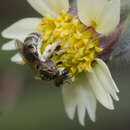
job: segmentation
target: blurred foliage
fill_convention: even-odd
[[[27,66],[23,66],[17,65],[11,62],[10,61],[10,57],[16,53],[14,52],[6,52],[0,50],[0,89],[1,93],[6,93],[0,96],[1,97],[0,101],[2,102],[2,100],[7,101],[6,97],[10,98],[12,97],[8,97],[14,90],[12,81],[5,77],[11,74],[17,80],[19,74],[21,79],[19,87],[21,89],[17,93],[15,101],[8,104],[2,103],[0,107],[0,130],[9,130],[13,129],[28,130],[32,129],[43,130],[43,129],[50,130],[60,130],[60,129],[64,130],[68,129],[75,130],[83,129],[94,130],[114,130],[116,129],[121,130],[126,129],[130,129],[130,123],[129,125],[130,118],[130,114],[129,112],[130,108],[130,104],[129,100],[130,96],[129,92],[130,90],[129,85],[130,87],[130,79],[129,81],[130,73],[130,67],[127,66],[126,70],[122,69],[118,70],[115,69],[114,65],[110,63],[111,72],[120,90],[119,96],[121,100],[115,104],[116,111],[109,111],[104,108],[99,104],[97,110],[97,119],[96,123],[92,123],[87,116],[86,124],[86,128],[81,127],[76,119],[72,121],[68,119],[65,113],[64,108],[62,101],[61,89],[55,87],[50,83],[48,83],[41,81],[34,80],[34,75],[31,71]],[[27,4],[26,0],[7,0],[1,1],[0,8],[0,32],[12,23],[16,21],[25,17],[31,17],[40,16]],[[2,89],[4,83],[4,79],[8,79],[7,82],[11,89]],[[8,41],[1,37],[0,36],[0,46]]]

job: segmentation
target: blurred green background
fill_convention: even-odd
[[[0,50],[0,130],[13,130],[17,129],[24,130],[34,130],[32,129],[39,130],[69,130],[67,129],[74,130],[84,129],[93,130],[116,130],[114,129],[123,130],[130,130],[130,93],[129,95],[130,89],[130,66],[128,65],[123,69],[117,69],[111,62],[110,67],[113,76],[120,90],[119,96],[121,101],[115,103],[115,111],[109,111],[99,104],[97,108],[97,119],[96,123],[92,123],[88,117],[88,115],[86,119],[86,126],[85,128],[79,125],[77,118],[73,121],[69,120],[65,114],[64,107],[62,101],[61,89],[54,87],[51,83],[47,83],[42,81],[38,81],[34,79],[34,75],[31,71],[27,66],[23,66],[17,65],[11,62],[10,61],[10,57],[16,53],[15,51],[11,52],[5,52]],[[25,17],[34,17],[39,16],[28,4],[25,0],[0,0],[0,32],[5,28],[16,21]],[[0,47],[9,40],[2,38],[0,35]]]

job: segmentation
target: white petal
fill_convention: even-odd
[[[97,77],[100,82],[106,91],[108,91],[114,99],[118,101],[119,99],[116,93],[117,89],[117,87],[115,87],[116,85],[114,81],[111,76],[110,72],[107,66],[102,60],[98,59],[97,58],[97,63],[93,69],[94,70]]]
[[[108,92],[106,91],[105,90],[102,85],[100,81],[98,79],[94,71],[90,72],[89,71],[86,75],[87,78],[94,93],[98,101],[105,107],[112,110],[114,109],[113,102]]]
[[[94,121],[95,121],[96,104],[96,99],[90,86],[89,85],[87,80],[86,79],[84,74],[81,74],[81,76],[77,78],[79,79],[76,81],[71,85],[64,85],[63,88],[63,96],[65,108],[68,116],[72,119],[74,118],[74,115],[76,107],[77,105],[78,115],[78,116],[80,124],[84,126],[85,125],[84,120],[85,122],[85,110],[87,109],[89,115],[91,120]]]
[[[34,9],[39,12],[42,16],[47,16],[45,15],[49,14],[54,17],[58,16],[61,11],[63,10],[68,11],[69,9],[69,1],[67,0],[27,0]]]
[[[88,112],[90,118],[94,123],[96,120],[96,98],[87,80],[86,84],[86,88],[84,89],[86,89],[85,94],[86,92],[86,97],[85,100],[86,98],[85,105],[85,106]]]
[[[2,36],[6,38],[13,39],[18,39],[22,41],[23,41],[23,40],[29,33],[36,32],[36,30],[37,26],[41,23],[41,19],[39,18],[26,18],[21,20],[20,20],[15,23],[7,28],[2,32]]]
[[[20,53],[18,53],[14,55],[11,59],[11,61],[16,63],[19,64],[23,64],[23,60],[24,61]]]
[[[79,103],[77,107],[78,114],[78,118],[81,125],[84,126],[85,126],[85,114],[86,110],[84,104],[83,103]]]
[[[78,11],[79,17],[82,22],[88,26],[95,24],[95,28],[98,33],[102,33],[100,34],[106,35],[111,32],[114,31],[115,28],[118,24],[120,20],[120,0],[78,0]]]
[[[5,51],[16,50],[15,41],[16,40],[11,40],[13,41],[10,41],[4,44],[1,49]]]
[[[76,108],[76,100],[75,95],[76,97],[75,92],[74,88],[75,90],[74,86],[64,85],[62,89],[63,101],[64,102],[65,110],[69,118],[72,120],[74,119],[74,116]]]
[[[107,66],[102,60],[97,58],[96,60],[100,66],[101,66],[103,70],[106,74],[105,74],[108,80],[112,86],[114,88],[116,92],[119,92],[119,90],[112,77],[108,67]]]
[[[77,99],[78,113],[79,120],[82,125],[84,125],[85,113],[84,109],[87,109],[89,116],[92,121],[95,121],[96,119],[95,112],[96,114],[96,97],[94,95],[92,89],[91,91],[91,87],[90,87],[88,82],[87,79],[86,79],[82,77],[82,81],[81,79],[80,82],[79,86],[77,86],[77,90],[78,94],[77,97],[78,95]]]

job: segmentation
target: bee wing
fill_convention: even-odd
[[[118,41],[116,48],[114,49],[111,56],[114,63],[118,64],[118,66],[123,67],[125,64],[125,68],[130,62],[130,24],[129,20],[130,22],[130,17],[128,17],[126,24],[126,26]]]
[[[15,42],[16,49],[20,52],[19,53],[23,59],[23,64],[27,63],[26,62],[25,57],[24,59],[22,48],[23,50],[23,42],[19,41],[21,40],[16,39]]]
[[[22,50],[23,46],[23,44],[20,40],[16,39],[15,41],[15,45],[17,49],[18,50]]]

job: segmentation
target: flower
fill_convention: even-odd
[[[105,107],[113,111],[114,107],[112,97],[117,101],[119,100],[117,94],[119,91],[113,79],[107,66],[103,60],[104,58],[104,53],[110,44],[114,44],[113,41],[116,40],[119,35],[121,29],[119,25],[120,21],[120,0],[77,0],[77,9],[69,9],[69,0],[27,0],[33,8],[43,16],[43,18],[26,18],[19,21],[15,23],[11,26],[6,29],[2,32],[2,36],[9,39],[14,39],[3,45],[2,48],[4,50],[15,50],[15,39],[18,39],[23,42],[25,38],[28,34],[36,31],[40,32],[43,36],[43,41],[40,50],[41,54],[44,53],[45,48],[49,45],[58,41],[60,41],[60,48],[66,52],[61,55],[56,55],[51,58],[57,63],[60,61],[64,61],[61,65],[57,65],[58,68],[63,67],[68,69],[72,77],[72,84],[63,84],[62,88],[63,100],[65,108],[67,114],[70,119],[74,119],[75,112],[77,107],[78,118],[81,125],[85,125],[85,113],[87,109],[89,116],[92,121],[95,121],[96,105],[97,100]],[[17,63],[22,64],[25,62],[19,53],[10,59]],[[101,38],[108,38],[112,33],[117,34],[113,39],[108,42],[101,43]]]

